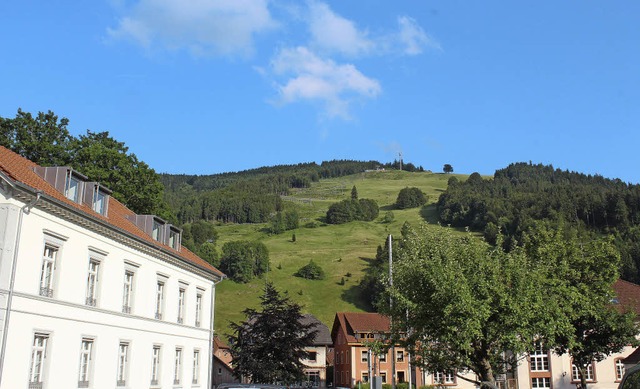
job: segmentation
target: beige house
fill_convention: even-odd
[[[314,340],[313,346],[305,348],[309,355],[303,362],[305,366],[304,371],[306,378],[307,386],[322,388],[327,388],[327,376],[328,354],[330,348],[332,344],[331,336],[328,327],[322,323],[311,314],[305,314],[301,320],[301,324],[305,325],[312,324],[311,330],[316,330],[316,336]]]

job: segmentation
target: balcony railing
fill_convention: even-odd
[[[123,305],[122,310],[123,313],[130,314],[131,312],[131,307],[126,305]]]
[[[28,389],[42,389],[43,387],[43,383],[41,382],[29,382],[29,384]]]
[[[45,287],[41,287],[40,290],[40,296],[49,297],[53,297],[53,289]]]
[[[87,297],[86,300],[86,305],[91,306],[96,306],[96,299],[92,297]]]

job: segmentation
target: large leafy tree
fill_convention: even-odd
[[[434,229],[424,225],[417,229],[404,227],[402,239],[395,250],[393,287],[389,288],[394,304],[386,308],[399,324],[395,328],[411,329],[407,342],[425,366],[432,371],[474,371],[481,381],[494,382],[496,374],[504,372],[505,366],[515,366],[518,357],[529,352],[535,339],[557,353],[570,353],[576,365],[583,370],[587,364],[600,360],[627,345],[635,343],[636,327],[631,313],[620,313],[611,306],[613,282],[617,279],[619,255],[610,240],[592,237],[586,242],[570,230],[538,226],[531,232],[523,246],[506,252],[500,243],[492,247],[470,235],[459,236],[448,230]]]
[[[534,337],[548,332],[553,320],[541,321],[549,310],[544,298],[545,269],[530,261],[521,249],[507,253],[500,248],[493,248],[469,234],[460,236],[449,231],[421,225],[417,230],[405,225],[402,239],[394,250],[393,285],[389,290],[394,304],[385,308],[396,323],[393,327],[404,332],[408,328],[412,329],[406,337],[407,346],[428,371],[473,371],[481,381],[494,382],[496,374],[504,373],[505,366],[516,363],[513,357],[530,350]],[[503,352],[509,349],[513,354]]]
[[[35,116],[19,109],[15,118],[0,118],[0,144],[42,166],[70,166],[87,176],[90,180],[99,182],[113,191],[113,196],[138,214],[155,214],[173,222],[175,218],[163,198],[163,187],[157,174],[145,163],[139,160],[124,144],[109,136],[109,132],[92,132],[88,130],[85,136],[73,137],[67,128],[69,123],[68,118],[60,118],[50,110],[46,113],[40,112]]]
[[[618,271],[620,256],[613,243],[613,238],[596,239],[592,236],[578,237],[575,231],[563,227],[553,228],[547,223],[538,223],[533,233],[527,236],[525,244],[529,257],[536,261],[547,261],[555,276],[553,280],[555,290],[563,293],[550,293],[551,298],[555,298],[562,319],[556,328],[556,332],[551,334],[549,345],[558,354],[569,353],[579,373],[582,388],[587,389],[586,374],[588,366],[622,350],[627,345],[637,345],[636,335],[640,332],[636,323],[637,313],[625,310],[623,306],[612,304],[616,297],[611,287],[619,276]]]
[[[259,277],[268,271],[269,263],[269,253],[267,247],[261,242],[239,241],[231,241],[225,243],[222,248],[222,254],[220,262],[220,269],[234,281],[244,283],[248,282],[255,277]]]
[[[145,163],[139,160],[124,144],[109,136],[109,132],[95,132],[87,131],[86,135],[81,135],[71,142],[70,155],[72,154],[71,165],[91,179],[107,185],[113,192],[113,196],[125,204],[136,213],[143,214],[155,214],[171,219],[168,208],[163,199],[163,187],[157,174]]]
[[[35,117],[30,113],[18,109],[16,117],[12,119],[0,117],[0,145],[4,146],[32,161],[43,166],[65,165],[69,163],[71,156],[68,151],[72,137],[67,128],[69,121],[66,117],[61,119],[51,111],[45,113],[41,112]]]
[[[260,310],[250,309],[244,309],[246,319],[239,323],[232,322],[230,326],[234,333],[229,338],[230,349],[233,360],[234,375],[239,378],[244,378],[256,383],[278,383],[289,384],[302,381],[303,375],[303,365],[302,360],[308,356],[305,347],[311,346],[316,334],[312,324],[302,324],[301,306],[291,301],[287,295],[281,295],[271,283],[266,283],[263,295],[260,298]]]

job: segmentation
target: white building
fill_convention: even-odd
[[[35,388],[210,388],[215,284],[223,278],[223,274],[179,244],[181,230],[152,215],[136,215],[110,195],[110,191],[69,168],[43,168],[0,146],[0,389]]]

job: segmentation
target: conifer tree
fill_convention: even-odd
[[[234,368],[234,375],[238,378],[242,377],[254,383],[289,384],[302,381],[304,376],[302,360],[308,356],[305,347],[311,346],[316,334],[312,324],[302,324],[301,306],[291,301],[286,293],[283,297],[271,283],[266,283],[264,293],[260,298],[260,311],[248,308],[243,311],[247,319],[239,323],[232,322],[230,326],[234,333],[229,338],[230,347]]]

